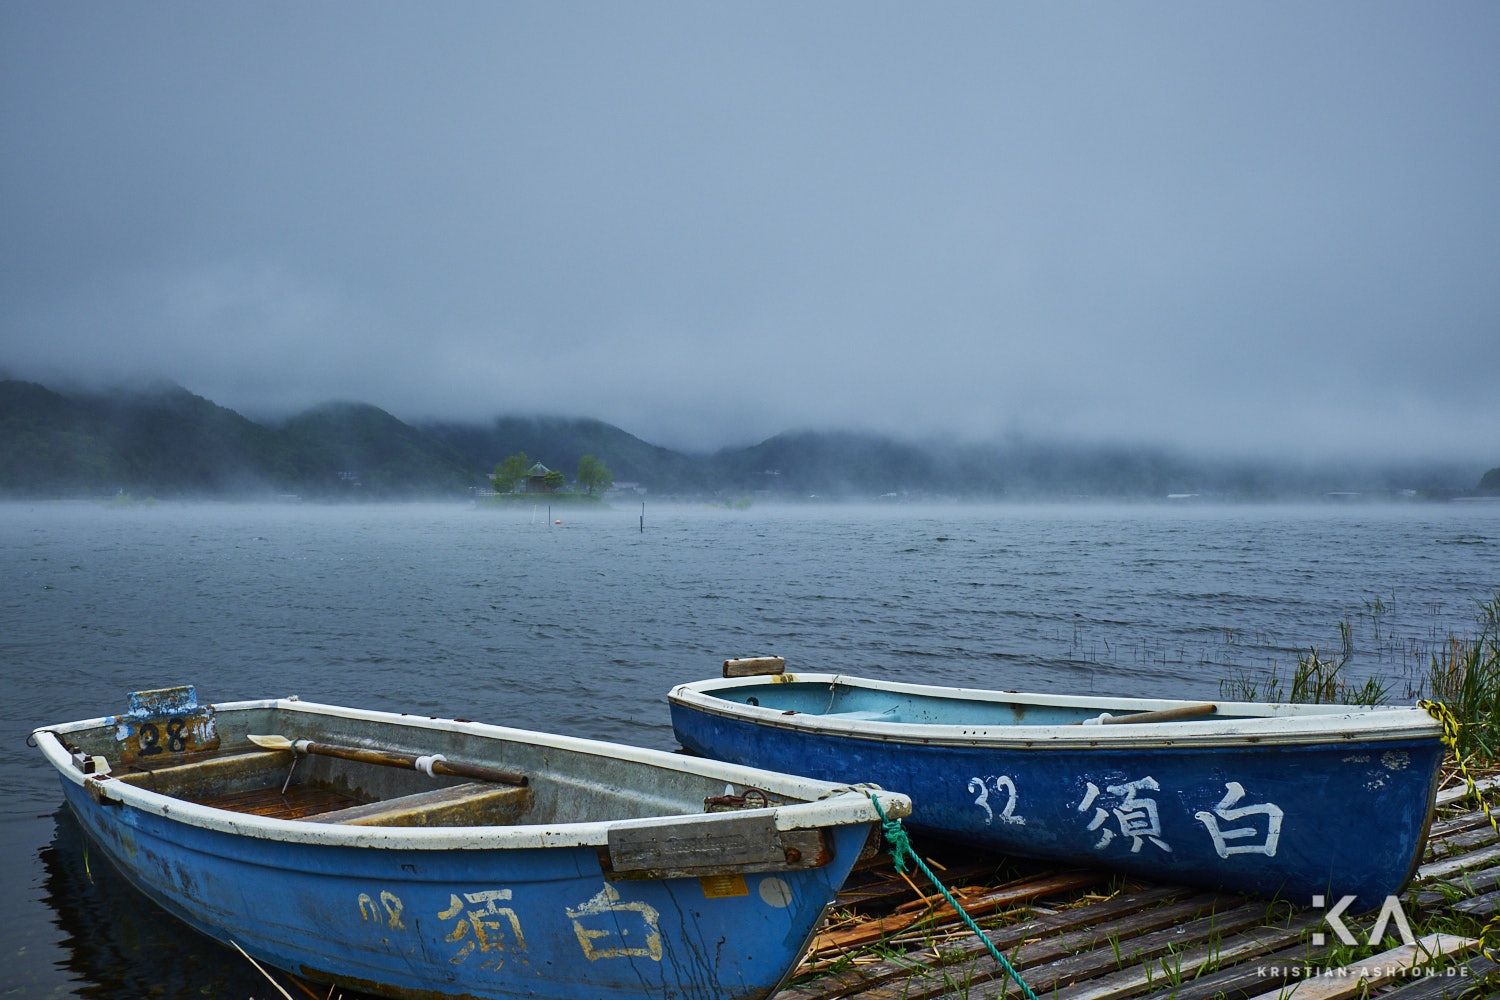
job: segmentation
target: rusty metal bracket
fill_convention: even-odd
[[[110,797],[105,793],[105,783],[111,780],[109,774],[92,774],[84,783],[86,789],[91,798],[100,805],[118,807],[121,803],[117,800]]]

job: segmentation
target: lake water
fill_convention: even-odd
[[[665,693],[673,684],[714,675],[726,656],[780,653],[792,668],[985,687],[1214,698],[1225,675],[1285,670],[1310,646],[1337,653],[1342,621],[1352,632],[1351,675],[1391,675],[1400,700],[1437,641],[1472,631],[1476,602],[1500,592],[1500,504],[1372,506],[1087,506],[700,510],[647,504],[643,533],[638,506],[549,524],[544,509],[495,511],[459,505],[344,506],[0,504],[0,676],[6,692],[1,751],[0,997],[268,997],[269,986],[237,955],[182,929],[128,890],[59,810],[61,792],[25,736],[34,727],[117,712],[129,691],[192,682],[209,702],[293,694],[312,700],[471,719],[671,748]]]

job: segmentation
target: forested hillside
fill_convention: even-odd
[[[877,434],[805,430],[781,434],[751,446],[694,456],[649,443],[607,423],[586,418],[503,416],[486,423],[431,422],[414,426],[373,405],[351,402],[326,403],[277,423],[259,423],[169,382],[109,391],[64,391],[10,378],[0,382],[0,496],[106,497],[121,492],[162,497],[278,495],[362,499],[469,496],[506,457],[520,453],[563,474],[570,485],[585,454],[605,463],[617,484],[635,484],[653,496],[711,499],[869,499],[911,501],[948,498],[1005,499],[1216,497],[1233,499],[1320,498],[1326,495],[1413,499],[1500,493],[1500,468],[1481,474],[1484,464],[1421,462],[1302,462],[1191,457],[1162,448],[1051,443],[1019,439],[965,444],[949,440],[901,441]]]

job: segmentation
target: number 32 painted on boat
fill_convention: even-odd
[[[1015,783],[1008,775],[1000,776],[972,777],[967,784],[970,793],[978,792],[974,803],[984,809],[987,815],[985,821],[988,826],[996,817],[988,801],[991,789],[998,795],[1003,792],[1007,795],[1004,807],[998,818],[1007,824],[1025,825],[1025,818],[1013,814],[1017,804],[1017,793]]]

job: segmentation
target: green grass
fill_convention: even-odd
[[[1279,665],[1273,665],[1267,675],[1258,677],[1242,669],[1232,669],[1230,675],[1220,681],[1220,693],[1230,700],[1256,702],[1369,705],[1386,703],[1393,686],[1392,682],[1372,677],[1357,685],[1342,672],[1353,653],[1350,625],[1340,621],[1341,649],[1337,658],[1324,658],[1315,646],[1299,655],[1290,677],[1283,676]]]
[[[1478,605],[1476,635],[1452,636],[1437,646],[1425,675],[1406,682],[1407,692],[1413,699],[1424,696],[1447,705],[1460,724],[1459,753],[1482,763],[1500,762],[1500,591]],[[1397,683],[1389,678],[1369,678],[1357,683],[1343,672],[1354,651],[1350,622],[1340,621],[1340,651],[1334,656],[1323,656],[1315,646],[1299,656],[1288,677],[1277,663],[1267,673],[1255,674],[1234,665],[1220,682],[1221,695],[1231,700],[1327,704],[1375,705],[1387,703]],[[1391,608],[1378,599],[1366,605],[1374,622]]]
[[[1500,593],[1486,602],[1481,602],[1476,621],[1480,629],[1476,639],[1451,638],[1432,656],[1427,681],[1431,697],[1447,706],[1460,724],[1456,750],[1462,758],[1480,764],[1490,764],[1500,758],[1500,652]]]

